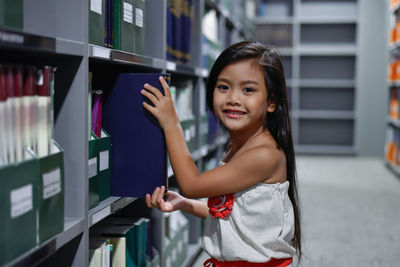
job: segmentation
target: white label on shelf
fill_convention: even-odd
[[[127,22],[131,24],[133,24],[133,8],[132,4],[125,2],[123,2],[123,21]]]
[[[106,207],[92,215],[91,225],[93,225],[95,224],[106,217],[111,214],[111,208],[112,207],[108,206]]]
[[[175,71],[176,69],[176,63],[168,61],[167,62],[166,67],[168,70]]]
[[[92,49],[93,55],[94,57],[98,57],[108,59],[110,59],[111,50],[110,49],[96,46],[93,46],[93,51]]]
[[[89,178],[90,178],[97,175],[97,158],[95,157],[90,159],[89,158],[88,165],[88,174]]]
[[[90,10],[99,14],[102,15],[102,0],[90,0]]]
[[[42,178],[43,182],[43,199],[46,199],[51,197],[61,192],[61,175],[60,168],[58,168],[45,173],[44,173]]]
[[[29,184],[16,189],[15,189],[10,192],[11,212],[11,218],[15,218],[24,214],[30,211],[33,207],[33,199],[32,184]]]
[[[101,151],[100,154],[100,162],[99,171],[101,171],[105,170],[109,168],[109,151],[107,150],[103,151]]]
[[[137,8],[136,9],[136,14],[135,12],[136,18],[135,16],[136,20],[136,26],[141,27],[139,28],[143,28],[143,13],[144,15],[143,9]]]

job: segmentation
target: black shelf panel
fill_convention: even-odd
[[[9,30],[2,28],[0,28],[0,48],[6,48],[14,50],[29,50],[51,52],[56,52],[56,39],[42,36],[36,35],[15,31]]]

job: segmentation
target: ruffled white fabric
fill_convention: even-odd
[[[292,257],[295,253],[295,249],[291,243],[294,233],[294,220],[293,207],[288,195],[289,182],[272,184],[259,183],[251,187],[234,194],[235,200],[232,213],[223,219],[215,218],[209,215],[206,218],[203,241],[203,249],[212,257],[221,261],[234,261],[241,260],[251,262],[266,262],[273,258],[279,259]]]

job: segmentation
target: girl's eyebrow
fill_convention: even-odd
[[[241,85],[248,84],[254,84],[258,85],[259,83],[257,81],[253,80],[245,80],[240,82]],[[219,78],[218,77],[217,82],[222,82],[229,83],[230,81],[229,79],[225,78]]]

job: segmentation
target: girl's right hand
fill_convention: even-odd
[[[185,203],[186,199],[184,197],[177,193],[172,191],[168,191],[167,198],[168,199],[164,200],[164,196],[165,188],[163,185],[161,188],[159,187],[156,188],[151,196],[149,195],[151,194],[146,194],[146,203],[149,208],[156,208],[163,212],[171,212],[173,211],[182,209]]]

